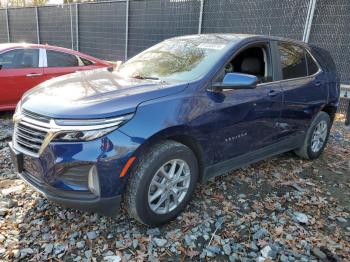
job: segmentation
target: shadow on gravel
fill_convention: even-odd
[[[199,186],[191,203],[176,220],[160,228],[147,228],[128,218],[123,210],[117,218],[109,218],[62,208],[49,202],[18,179],[14,173],[9,157],[7,143],[11,138],[11,114],[0,114],[0,260],[47,261],[145,261],[204,261],[208,260],[223,261],[350,261],[350,245],[350,174],[349,170],[350,148],[350,130],[345,128],[343,119],[337,120],[331,134],[329,144],[321,158],[312,162],[301,160],[292,153],[284,154],[243,168]]]

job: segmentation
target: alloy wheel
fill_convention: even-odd
[[[328,130],[327,122],[323,120],[322,119],[316,126],[313,133],[311,141],[311,150],[315,153],[319,151],[323,146],[325,142],[327,136]]]
[[[148,204],[152,211],[158,214],[166,214],[178,207],[185,197],[188,191],[190,185],[191,179],[191,175],[189,166],[184,160],[178,159],[174,159],[169,161],[162,165],[154,175],[150,184],[148,191]]]

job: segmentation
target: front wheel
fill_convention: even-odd
[[[307,132],[304,142],[303,146],[295,150],[295,153],[299,156],[306,159],[314,159],[319,157],[322,153],[327,143],[331,126],[330,118],[328,114],[324,112],[319,112],[314,119],[311,124]]]
[[[198,167],[197,160],[193,152],[189,148],[182,144],[169,140],[156,145],[147,153],[142,156],[139,162],[131,172],[129,181],[125,197],[126,206],[130,215],[142,223],[151,226],[157,226],[165,223],[175,218],[185,207],[190,200],[196,185],[198,178]]]

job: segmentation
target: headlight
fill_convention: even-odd
[[[90,141],[96,139],[105,135],[113,131],[132,118],[133,114],[129,114],[127,115],[115,118],[97,119],[77,120],[67,119],[56,119],[55,122],[58,127],[62,130],[57,133],[52,141],[64,141],[68,142],[79,141]]]

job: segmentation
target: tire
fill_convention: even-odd
[[[305,141],[304,139],[304,144],[299,148],[294,151],[299,157],[310,160],[318,158],[322,153],[327,143],[330,131],[331,126],[331,122],[330,118],[328,114],[322,111],[316,115],[316,116],[312,122],[306,134]],[[322,144],[321,144],[316,147],[314,143],[313,142],[314,135],[316,134],[317,130],[322,129],[320,125],[326,124],[325,130],[324,139],[320,139],[319,141],[323,140]]]
[[[152,147],[148,152],[141,156],[138,162],[131,171],[129,181],[126,189],[125,200],[125,204],[129,215],[145,225],[152,226],[158,226],[173,220],[185,207],[191,199],[198,179],[198,165],[196,157],[192,151],[184,145],[174,141],[167,140]],[[171,167],[175,166],[175,174],[171,176]],[[150,201],[161,192],[165,192],[153,201]],[[180,167],[184,162],[182,171],[180,173]],[[161,203],[157,210],[156,207],[161,201]],[[166,177],[174,177],[171,179],[166,179]],[[178,204],[174,201],[178,198]],[[163,167],[164,172],[159,170]],[[182,180],[178,183],[174,182]],[[187,191],[183,188],[187,187]]]

